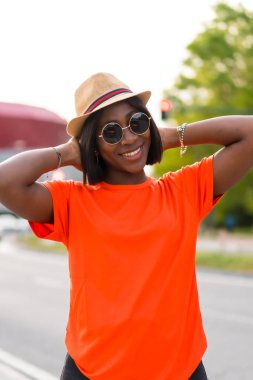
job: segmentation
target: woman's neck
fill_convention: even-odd
[[[105,182],[110,184],[121,185],[129,185],[140,184],[146,181],[147,180],[147,176],[144,170],[142,172],[138,173],[127,173],[119,172],[107,173],[105,177]]]

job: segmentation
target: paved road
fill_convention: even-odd
[[[58,377],[65,357],[64,335],[68,312],[69,284],[67,273],[67,258],[61,255],[19,252],[9,244],[2,242],[0,246],[0,308],[0,349],[8,353],[52,374]]]
[[[26,380],[29,373],[30,379],[41,380],[56,380],[59,376],[65,355],[64,336],[68,310],[68,295],[67,257],[63,255],[44,254],[18,251],[8,243],[2,242],[0,246],[0,352],[0,380]],[[198,275],[200,295],[204,321],[209,347],[204,360],[210,380],[251,380],[253,376],[253,278],[215,272],[198,270]]]
[[[210,380],[251,380],[253,377],[253,351],[252,347],[253,341],[253,278],[234,275],[217,273],[210,271],[199,271],[198,274],[200,298],[204,323],[209,346],[204,359]]]

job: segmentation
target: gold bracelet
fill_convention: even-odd
[[[187,123],[183,123],[182,125],[177,127],[178,137],[179,135],[180,147],[180,154],[181,158],[186,152],[187,148],[188,147],[184,145],[184,133],[186,128],[188,124]]]
[[[60,168],[61,167],[62,155],[55,147],[52,147],[56,153],[58,161],[57,165],[56,170]]]

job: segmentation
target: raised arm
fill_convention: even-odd
[[[215,197],[225,192],[241,179],[251,167],[253,164],[253,116],[224,116],[196,122],[188,124],[184,134],[184,144],[188,146],[202,144],[211,144],[224,146],[223,148],[216,152],[214,156],[214,197]],[[176,128],[165,128],[160,130],[164,149],[172,148],[180,146],[178,135]]]
[[[53,208],[52,199],[50,194],[46,187],[36,181],[41,175],[56,168],[58,164],[58,157],[54,148],[46,148],[27,151],[16,155],[1,163],[0,166],[0,202],[18,215],[26,219],[46,223],[53,221]],[[74,139],[72,139],[65,144],[60,145],[56,147],[57,151],[61,153],[61,166],[65,166],[69,165],[80,166],[80,152],[78,142]]]

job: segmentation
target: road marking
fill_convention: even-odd
[[[5,379],[12,380],[28,380],[26,379],[28,378],[23,375],[5,365],[1,363],[0,364],[0,376],[2,377],[4,374],[4,378],[1,380],[7,380]]]
[[[253,279],[251,278],[242,277],[230,275],[212,274],[204,272],[202,273],[198,273],[197,276],[199,282],[201,283],[205,283],[218,285],[231,286],[249,288],[253,288]]]
[[[57,380],[59,379],[49,373],[13,355],[1,349],[0,350],[0,363],[3,369],[5,365],[5,370],[9,369],[9,373],[11,373],[10,371],[12,370],[17,372],[22,376],[26,376],[26,379],[35,380]],[[15,380],[22,380],[22,378],[20,379],[16,377],[15,376]],[[1,371],[1,366],[0,369]]]

